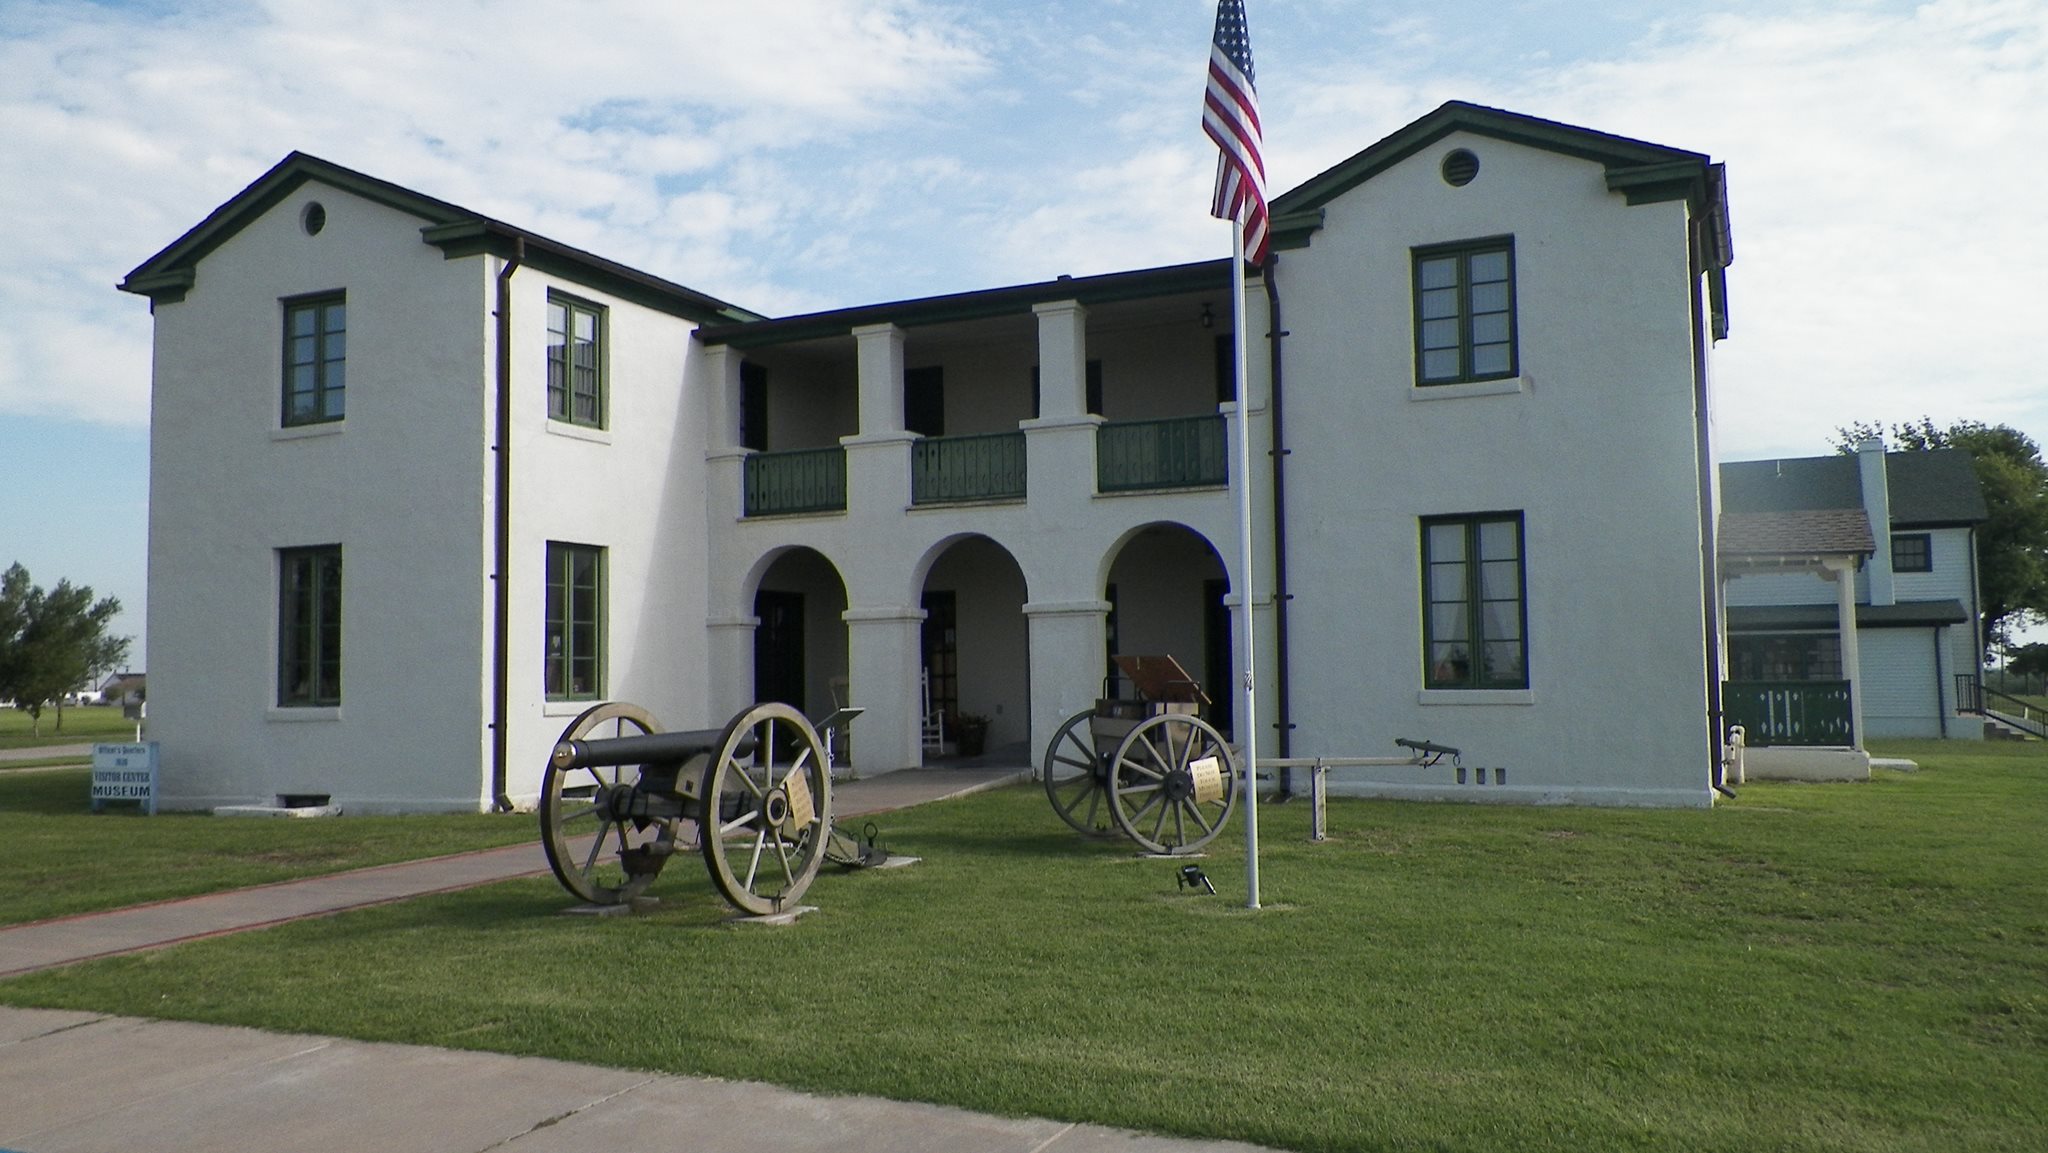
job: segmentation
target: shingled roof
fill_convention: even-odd
[[[1875,540],[1867,517],[1861,508],[1776,511],[1753,513],[1724,512],[1721,517],[1717,551],[1724,557],[1775,557],[1855,554],[1866,555],[1875,552]]]
[[[1720,465],[1724,536],[1730,515],[1827,510],[1863,510],[1860,471],[1855,455],[1839,454],[1830,456],[1731,462]],[[1886,453],[1885,460],[1892,529],[1974,524],[1986,520],[1987,514],[1970,453],[1956,449]]]

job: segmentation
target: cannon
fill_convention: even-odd
[[[620,905],[639,897],[677,852],[698,851],[718,892],[736,909],[758,917],[794,908],[820,869],[831,826],[830,767],[818,732],[797,709],[781,703],[757,704],[735,715],[722,729],[664,732],[650,712],[632,703],[608,702],[589,707],[566,727],[551,753],[541,789],[539,813],[543,847],[554,876],[570,893],[593,905]]]
[[[1172,656],[1117,656],[1114,661],[1136,696],[1114,697],[1106,690],[1094,707],[1066,719],[1048,746],[1042,762],[1042,783],[1054,811],[1073,828],[1091,834],[1108,831],[1099,819],[1106,814],[1116,829],[1150,853],[1169,855],[1193,853],[1220,833],[1234,810],[1241,782],[1237,759],[1220,732],[1198,715],[1208,699]]]

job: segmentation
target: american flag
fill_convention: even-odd
[[[1203,119],[1204,129],[1220,150],[1211,212],[1214,217],[1239,221],[1247,260],[1256,266],[1265,263],[1269,239],[1261,131],[1250,44],[1243,0],[1219,0],[1209,68]]]

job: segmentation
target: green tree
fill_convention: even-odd
[[[2048,678],[2048,643],[2036,642],[2012,648],[2007,655],[2006,672],[2021,677],[2023,690],[2033,681]]]
[[[1886,426],[1859,422],[1837,429],[1836,446],[1840,452],[1852,453],[1857,442],[1874,437],[1887,438],[1895,450],[1918,451],[1952,448],[1967,451],[1973,459],[1989,518],[1978,529],[1979,576],[1986,647],[2009,640],[2012,629],[2029,618],[2048,616],[2048,462],[2044,462],[2038,445],[2029,436],[2008,426],[1963,420],[1941,429],[1925,416],[1916,421]]]
[[[74,586],[64,579],[47,592],[33,583],[27,570],[17,562],[0,576],[0,694],[30,714],[33,732],[39,736],[42,710],[53,703],[58,704],[57,731],[62,731],[61,699],[102,672],[119,666],[126,658],[131,639],[108,635],[108,626],[121,607],[115,597],[95,599],[90,586]]]

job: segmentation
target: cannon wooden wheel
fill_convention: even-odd
[[[700,789],[699,843],[715,886],[738,909],[758,916],[793,908],[818,872],[827,842],[830,777],[819,736],[802,714],[786,704],[759,704],[732,719],[715,746]]]
[[[1096,713],[1092,709],[1075,714],[1063,724],[1047,748],[1042,764],[1042,784],[1054,811],[1073,828],[1088,834],[1108,833],[1105,754],[1098,750],[1092,723]]]
[[[1188,853],[1208,843],[1224,828],[1235,805],[1238,791],[1238,764],[1221,734],[1205,721],[1185,713],[1161,713],[1141,721],[1120,742],[1110,760],[1106,783],[1111,816],[1120,830],[1150,852],[1165,854]]]
[[[633,813],[643,766],[588,766],[563,769],[550,762],[544,776],[539,808],[543,847],[552,872],[564,887],[584,901],[600,905],[622,904],[640,893],[657,876],[675,849],[679,816]],[[563,730],[561,742],[657,733],[661,727],[647,710],[624,702],[607,702],[585,710]],[[593,838],[587,846],[578,843],[585,837]]]

